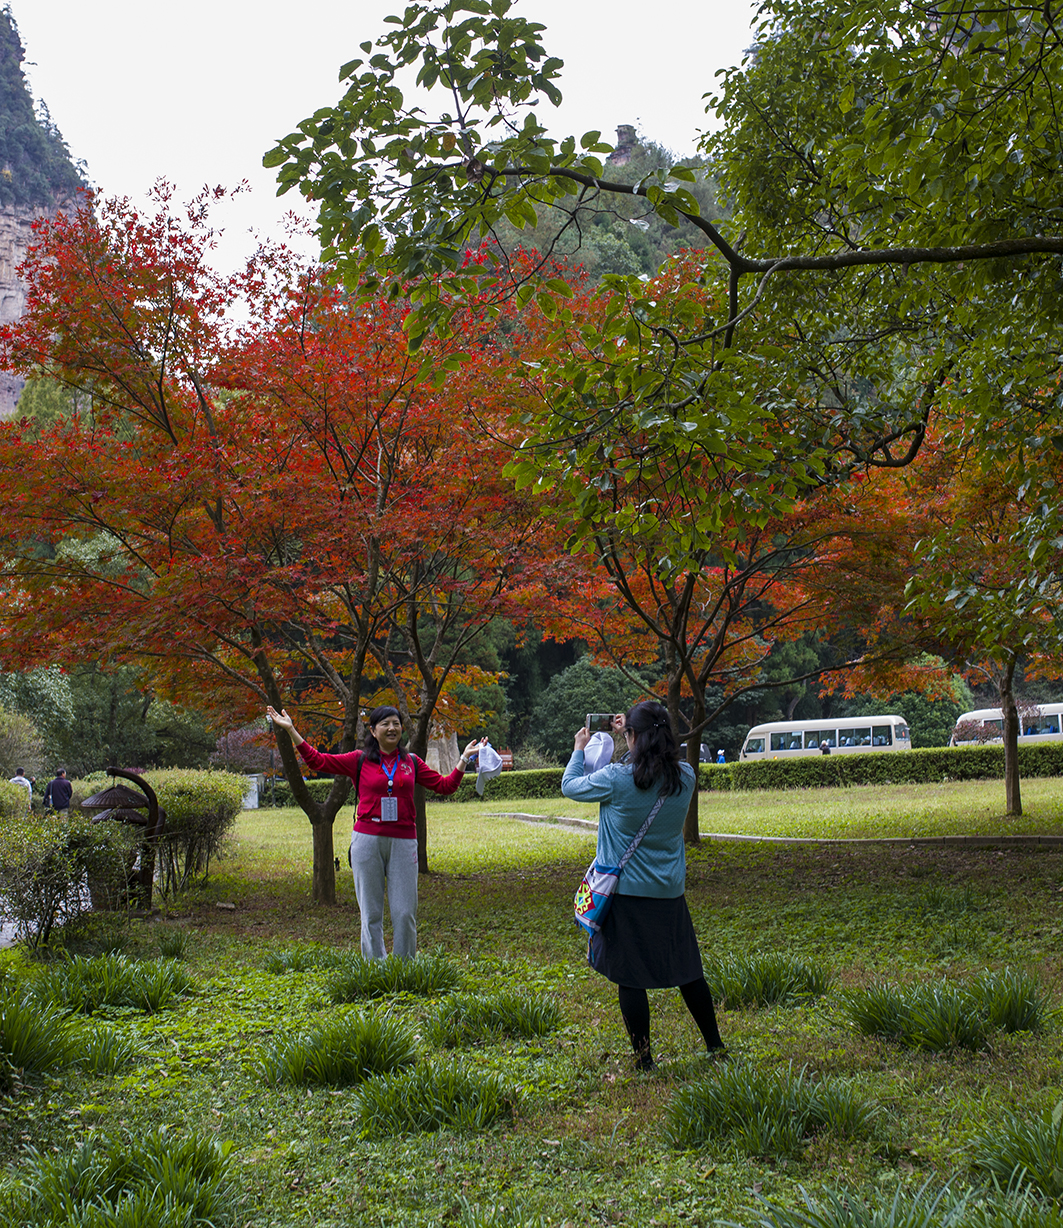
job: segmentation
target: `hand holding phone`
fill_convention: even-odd
[[[600,732],[607,732],[611,733],[613,729],[614,714],[610,713],[588,713],[586,717],[586,727],[591,733]]]

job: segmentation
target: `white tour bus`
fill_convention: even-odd
[[[740,760],[754,760],[808,756],[822,753],[821,744],[825,741],[831,753],[844,753],[906,751],[911,749],[910,730],[904,718],[894,715],[874,715],[810,721],[783,721],[767,723],[753,727],[746,736],[740,755]]]
[[[1001,708],[987,708],[964,713],[959,716],[949,745],[953,746],[1002,740],[1003,718]],[[1044,703],[1036,706],[1036,716],[1031,716],[1029,710],[1019,713],[1022,724],[1019,733],[1019,742],[1024,743],[1063,740],[1063,703]]]

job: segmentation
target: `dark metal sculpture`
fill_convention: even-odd
[[[106,769],[112,776],[130,780],[140,788],[140,793],[122,784],[113,783],[106,789],[94,794],[81,803],[81,808],[102,810],[92,818],[93,823],[111,820],[145,828],[144,837],[140,845],[140,869],[130,877],[129,886],[132,899],[137,907],[147,910],[151,909],[157,843],[165,827],[165,812],[159,805],[157,795],[147,781],[139,774],[111,766]]]

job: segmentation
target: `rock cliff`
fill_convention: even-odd
[[[82,172],[74,165],[62,136],[52,122],[45,106],[35,106],[22,70],[24,52],[16,25],[9,10],[0,10],[0,324],[18,318],[25,306],[25,289],[17,275],[18,266],[25,257],[35,219],[50,217],[73,201],[87,186]],[[12,415],[24,381],[12,373],[0,371],[0,418]]]

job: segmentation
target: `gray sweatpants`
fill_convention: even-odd
[[[383,933],[383,910],[385,881],[393,931],[393,949],[396,956],[411,958],[415,957],[417,941],[416,916],[418,897],[417,840],[383,837],[355,832],[352,839],[351,858],[354,883],[361,919],[361,952],[366,958],[381,959],[386,955]]]

